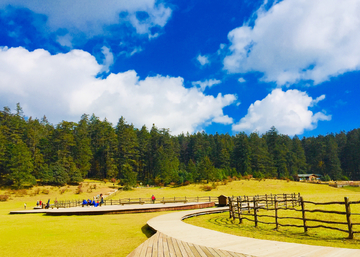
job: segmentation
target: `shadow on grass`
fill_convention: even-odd
[[[141,228],[143,234],[145,234],[147,238],[149,238],[156,233],[153,229],[151,229],[147,224],[145,225]]]

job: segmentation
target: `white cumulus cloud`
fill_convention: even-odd
[[[221,80],[213,79],[209,79],[211,80],[199,81],[192,82],[193,87],[194,86],[198,86],[201,90],[202,91],[203,91],[208,87],[210,88],[214,85],[220,84],[221,82]]]
[[[238,80],[239,83],[243,83],[247,81],[242,77],[241,76]]]
[[[197,60],[201,65],[202,66],[203,66],[210,63],[210,62],[207,56],[205,55],[203,56],[199,54],[196,59],[197,59]]]
[[[274,125],[280,133],[286,134],[291,136],[297,134],[302,134],[305,129],[310,130],[316,128],[318,121],[326,120],[325,121],[331,120],[331,116],[327,115],[322,112],[313,113],[309,108],[321,100],[322,100],[326,97],[323,95],[315,99],[307,95],[307,93],[296,90],[288,90],[284,92],[280,89],[274,89],[271,93],[262,100],[251,104],[245,117],[244,117],[236,124],[232,126],[233,131],[241,131],[252,132],[256,130],[263,134],[267,131]]]
[[[101,71],[108,72],[110,67],[113,63],[114,61],[114,57],[111,51],[108,47],[104,46],[101,49],[104,56],[105,57],[102,65],[103,67]]]
[[[60,28],[65,28],[71,31],[75,29],[91,36],[100,34],[103,30],[103,26],[117,24],[120,22],[130,22],[139,34],[143,34],[150,33],[150,29],[155,26],[164,27],[170,17],[172,12],[171,8],[165,6],[162,1],[152,0],[134,0],[128,1],[96,0],[78,0],[74,1],[70,0],[53,1],[21,0],[2,0],[0,3],[0,8],[4,8],[10,5],[16,7],[28,8],[33,12],[46,15],[48,18],[47,22],[51,30],[55,31]],[[140,19],[136,12],[143,12],[146,14]],[[125,13],[128,15],[119,15]]]
[[[118,122],[119,116],[124,116],[128,121],[138,127],[145,125],[150,128],[154,122],[159,127],[169,128],[175,134],[183,132],[193,132],[202,126],[211,122],[229,124],[233,120],[223,113],[223,108],[231,104],[236,100],[235,96],[230,94],[226,95],[219,94],[215,97],[210,95],[206,95],[196,87],[185,88],[183,79],[179,77],[162,76],[158,75],[140,80],[135,71],[131,70],[118,74],[111,73],[106,79],[96,78],[97,74],[104,69],[104,65],[98,64],[94,56],[82,50],[73,50],[65,54],[51,55],[47,50],[39,49],[32,52],[20,47],[16,48],[0,48],[0,103],[4,106],[14,107],[19,101],[26,115],[40,118],[45,114],[50,122],[57,123],[63,120],[78,121],[83,113],[90,114],[94,113],[101,118],[106,118],[114,124]]]
[[[248,23],[231,31],[228,36],[230,42],[229,53],[224,60],[224,69],[233,73],[244,73],[252,71],[258,71],[264,74],[262,79],[267,82],[274,81],[279,85],[295,83],[301,80],[311,80],[316,84],[323,82],[333,76],[360,69],[360,21],[359,17],[360,9],[360,2],[352,0],[286,0],[276,2],[268,11],[261,7],[257,13],[257,17],[252,28]]]

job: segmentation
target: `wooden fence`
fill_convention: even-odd
[[[359,222],[356,223],[352,222],[352,216],[360,215],[360,213],[351,213],[351,205],[360,204],[360,201],[350,201],[348,197],[344,197],[344,201],[320,202],[304,201],[303,197],[298,194],[266,195],[262,196],[254,196],[250,197],[246,196],[232,197],[228,197],[230,218],[239,219],[240,225],[244,219],[254,222],[256,228],[260,222],[261,223],[275,226],[277,230],[280,226],[287,227],[299,227],[304,229],[305,233],[311,228],[322,228],[336,230],[347,233],[349,239],[353,239],[355,233],[360,233],[360,231],[355,231],[353,227],[360,224]],[[322,213],[334,215],[344,215],[347,220],[341,221],[321,220],[307,217],[307,213]],[[324,206],[333,205],[344,205],[344,211],[313,209],[305,209],[306,205]],[[281,216],[279,215],[279,211],[290,211],[301,212],[301,217]],[[280,220],[302,220],[302,225],[280,223]],[[270,218],[274,219],[274,222],[267,222],[263,220],[258,220],[261,218]],[[334,225],[347,225],[347,229],[337,227]],[[314,222],[319,225],[309,225],[308,222]],[[274,212],[274,215],[269,215],[267,211]],[[267,212],[266,215],[262,213]]]
[[[164,204],[169,203],[175,203],[198,202],[213,202],[218,203],[218,197],[216,196],[189,197],[188,197],[172,197],[171,198],[167,197],[156,198],[155,203],[160,203]],[[115,205],[136,204],[152,204],[153,202],[150,197],[146,198],[129,198],[104,200],[104,205]],[[58,201],[50,206],[52,207],[59,208],[66,208],[82,206],[83,200],[65,200],[61,201]]]

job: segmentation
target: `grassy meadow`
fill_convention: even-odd
[[[9,215],[11,210],[22,210],[26,201],[28,210],[34,206],[37,200],[47,201],[47,199],[67,200],[90,198],[96,195],[110,191],[113,184],[93,181],[85,181],[82,187],[83,193],[75,194],[77,186],[55,187],[36,187],[25,191],[12,192],[10,199],[5,202],[0,202],[0,256],[90,256],[126,256],[153,233],[146,227],[146,222],[153,217],[164,214],[164,212],[133,214],[83,216],[47,216],[43,214]],[[334,188],[329,186],[279,180],[253,181],[241,180],[230,182],[226,185],[221,183],[211,191],[203,191],[200,185],[190,185],[178,187],[147,187],[137,188],[131,191],[122,191],[112,197],[113,199],[132,198],[150,198],[153,193],[158,199],[162,197],[173,197],[218,196],[222,194],[229,196],[248,195],[276,193],[301,193],[305,200],[324,201],[343,200],[343,196],[347,196],[352,200],[360,200],[360,193],[358,188]],[[333,232],[311,232],[306,235],[300,232],[288,231],[282,228],[278,232],[260,225],[258,229],[254,228],[253,223],[248,222],[241,226],[228,220],[228,213],[223,214],[209,215],[185,220],[189,223],[210,228],[228,233],[253,237],[286,241],[309,243],[328,241],[332,245],[343,247],[358,247],[358,240],[345,240],[346,233],[331,234]],[[0,195],[5,194],[6,189],[0,189]],[[96,183],[96,189],[89,189]],[[329,235],[330,239],[322,238]],[[339,245],[340,240],[345,243]]]
[[[240,236],[264,239],[307,244],[360,249],[360,236],[355,234],[355,239],[346,239],[347,233],[334,230],[319,228],[309,228],[307,233],[304,233],[303,228],[281,227],[275,231],[275,225],[259,224],[257,228],[254,227],[254,222],[243,220],[243,224],[240,225],[238,219],[233,220],[229,218],[229,213],[222,213],[195,217],[185,220],[186,223]],[[232,190],[232,195],[236,196],[243,195],[247,195],[251,196],[256,194],[283,193],[300,192],[305,201],[321,202],[344,201],[344,196],[349,197],[350,201],[360,201],[360,187],[354,187],[334,188],[324,184],[315,184],[295,182],[288,182],[277,180],[257,181],[253,180],[251,181],[238,181],[230,183],[233,185],[242,185],[242,189]],[[329,221],[346,222],[346,215],[329,214],[319,213],[307,213],[305,217],[313,219]],[[316,209],[338,211],[345,211],[345,205],[320,205],[306,204],[305,209]],[[302,213],[289,210],[279,210],[278,215],[281,217],[302,217]],[[301,220],[280,219],[279,224],[288,224],[303,225]],[[352,213],[360,213],[360,205],[351,205]],[[274,215],[274,211],[260,210],[259,215]],[[360,223],[360,216],[356,215],[352,215],[352,223]],[[274,222],[274,218],[268,218],[260,217],[258,220],[266,222]],[[348,230],[347,225],[331,225],[330,226]],[[308,226],[320,225],[320,223],[307,221]],[[360,231],[360,225],[353,226],[354,231]],[[254,217],[244,216],[252,219]],[[321,223],[324,225],[330,225]]]

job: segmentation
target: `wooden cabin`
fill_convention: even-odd
[[[321,179],[321,175],[319,174],[299,174],[297,175],[298,181],[317,181]]]

